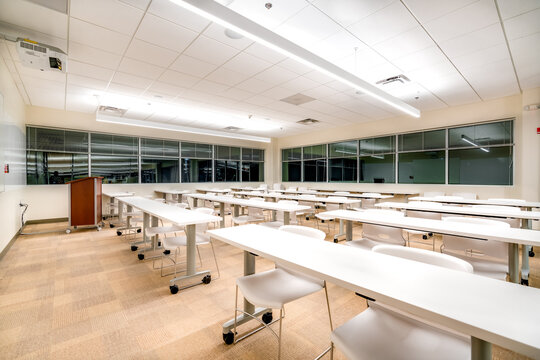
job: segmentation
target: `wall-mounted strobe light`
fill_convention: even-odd
[[[477,144],[473,141],[469,137],[465,135],[461,135],[461,139],[466,142],[474,146],[479,148],[481,150],[485,152],[489,152],[489,149],[484,148]]]
[[[194,13],[255,41],[326,75],[338,81],[364,93],[390,106],[414,117],[420,117],[420,111],[414,107],[397,98],[396,98],[367,82],[288,40],[222,5],[212,0],[169,0],[174,3]]]
[[[215,136],[221,137],[260,142],[270,143],[271,139],[266,137],[262,137],[250,135],[235,133],[229,134],[225,132],[206,129],[189,127],[171,124],[159,123],[148,121],[125,118],[126,117],[119,117],[97,114],[96,121],[100,122],[141,127],[163,130],[182,132],[195,134]]]

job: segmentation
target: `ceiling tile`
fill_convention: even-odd
[[[45,91],[53,93],[61,92],[65,92],[65,80],[61,82],[38,78],[30,76],[24,75],[19,76],[24,84],[24,85],[27,90],[33,91],[39,88],[41,91]]]
[[[200,36],[185,50],[184,54],[219,66],[237,54],[239,50],[204,36]]]
[[[92,96],[77,94],[71,94],[69,92],[66,96],[66,111],[74,111],[86,113],[93,113],[97,110],[97,105],[96,98]]]
[[[139,76],[150,79],[155,79],[159,77],[165,70],[165,69],[148,63],[125,57],[121,61],[118,71],[130,74]]]
[[[136,38],[140,39],[153,44],[176,51],[181,52],[198,36],[198,33],[194,31],[178,25],[171,22],[150,14],[146,14],[143,19],[135,35]]]
[[[297,61],[289,58],[278,63],[278,65],[281,67],[291,71],[299,75],[302,75],[309,72],[313,70],[312,68]]]
[[[282,84],[281,85],[282,87],[293,90],[296,92],[302,92],[306,90],[314,88],[319,86],[320,84],[303,76],[301,76],[296,78]]]
[[[111,81],[115,83],[132,87],[137,88],[145,89],[152,83],[151,79],[141,77],[117,71],[114,75]]]
[[[254,95],[256,96],[253,96],[244,100],[244,102],[255,105],[264,106],[274,102],[275,101],[274,99],[258,95]]]
[[[59,109],[63,110],[65,107],[65,95],[64,91],[50,91],[49,92],[47,88],[33,87],[27,90],[31,103],[31,105],[36,106],[51,108]]]
[[[512,0],[496,0],[503,20],[522,14],[526,12],[540,8],[540,1],[536,0],[518,0],[520,1]]]
[[[249,77],[249,76],[228,69],[223,67],[220,67],[206,77],[205,79],[209,80],[225,85],[229,86],[233,86],[243,81]]]
[[[320,85],[320,86],[307,90],[304,91],[303,94],[314,98],[319,99],[325,98],[336,94],[338,93],[338,91],[329,87],[325,85]]]
[[[253,95],[252,93],[247,91],[241,90],[237,88],[231,88],[221,93],[220,96],[223,96],[233,100],[243,101],[247,99],[247,98],[251,98]]]
[[[443,51],[451,58],[460,56],[486,48],[505,43],[504,33],[499,22],[494,24],[473,32],[439,43]]]
[[[168,70],[158,79],[165,83],[170,84],[175,86],[189,88],[196,84],[201,79],[196,77],[185,74],[170,70]]]
[[[451,75],[444,77],[438,78],[434,81],[430,82],[425,81],[421,84],[451,107],[454,106],[463,104],[476,102],[480,100],[480,99],[467,82],[463,78],[461,75],[456,73],[455,75]]]
[[[76,60],[78,61],[95,65],[110,69],[116,69],[120,62],[121,56],[95,48],[72,41],[69,41],[69,61]]]
[[[167,67],[178,57],[179,53],[175,51],[168,49],[137,39],[133,39],[125,55],[131,58],[140,60],[151,63],[151,64],[162,67]]]
[[[172,96],[177,96],[184,92],[187,88],[184,88],[169,84],[161,82],[155,81],[148,89],[149,91],[167,95]]]
[[[19,26],[25,28],[33,30],[59,38],[63,39],[67,39],[67,15],[27,1],[20,1],[6,0],[0,2],[0,21]]]
[[[357,22],[366,17],[385,7],[395,0],[364,0],[360,1],[356,0],[317,0],[312,2],[313,6],[317,7],[326,14],[345,27]]]
[[[437,46],[434,46],[424,49],[401,58],[395,59],[392,62],[393,64],[405,72],[413,71],[419,69],[437,64],[442,62],[447,61],[447,59]]]
[[[65,83],[66,74],[58,71],[41,71],[37,69],[25,66],[20,62],[16,60],[13,64],[16,70],[20,76],[26,76],[34,78],[57,82]]]
[[[457,68],[461,71],[472,68],[478,68],[485,65],[502,60],[511,58],[510,57],[507,46],[504,43],[499,45],[467,54],[459,57],[451,58],[452,61]],[[494,74],[492,75],[496,76],[498,75]]]
[[[239,34],[234,33],[229,30],[228,29],[226,33],[226,28],[222,27],[223,26],[213,23],[202,33],[206,36],[220,42],[235,48],[239,50],[243,50],[255,42],[254,41]],[[240,36],[240,38],[234,38],[227,35],[227,33],[232,34],[236,34],[236,36]]]
[[[206,76],[217,68],[217,66],[189,56],[185,55],[181,55],[170,67],[170,69],[174,70],[202,78]]]
[[[261,95],[263,96],[272,98],[276,100],[280,100],[289,96],[296,94],[296,92],[292,90],[282,87],[278,86],[263,92]]]
[[[309,47],[310,50],[321,57],[329,61],[334,61],[349,56],[354,55],[355,51],[359,52],[370,48],[368,47],[357,38],[345,30],[341,30],[341,31],[316,43]]]
[[[70,19],[70,27],[69,31],[70,35],[70,41],[78,42],[78,43],[90,46],[116,54],[121,55],[125,52],[130,40],[130,37],[74,18]]]
[[[297,73],[288,70],[278,65],[275,65],[255,75],[256,79],[262,80],[269,84],[279,84],[293,79],[299,76]]]
[[[76,61],[70,61],[68,65],[68,73],[71,74],[79,75],[96,79],[105,81],[109,81],[114,73],[112,70],[93,65],[83,63]]]
[[[262,59],[271,63],[277,63],[286,59],[287,57],[281,54],[274,50],[270,49],[265,46],[258,43],[254,43],[243,51],[244,52]]]
[[[236,56],[224,64],[223,67],[237,72],[245,75],[252,76],[270,67],[272,64],[268,62],[251,55],[245,53],[241,53]]]
[[[182,26],[198,32],[202,31],[211,22],[188,11],[168,0],[152,0],[148,12],[167,20]]]
[[[509,43],[516,70],[517,73],[521,82],[528,78],[536,77],[540,76],[540,70],[538,64],[540,64],[540,48],[538,45],[540,42],[540,32],[532,35],[512,40]]]
[[[102,0],[95,0],[91,1],[81,0],[70,0],[70,15],[81,20],[127,35],[132,36],[136,29],[143,15],[143,11],[134,7],[118,1]]]
[[[250,0],[234,0],[228,7],[254,22],[270,29],[273,29],[308,5],[305,0],[272,0],[273,7],[268,11],[262,2]]]
[[[427,1],[423,0],[404,0],[406,5],[420,22],[425,23],[455,11],[478,0],[454,0],[450,1],[444,0],[431,0]]]
[[[326,75],[319,71],[315,70],[312,71],[307,73],[303,75],[303,76],[320,84],[324,84],[334,80],[334,79],[327,75]]]
[[[241,83],[236,86],[236,88],[253,93],[260,93],[265,91],[275,86],[275,84],[256,78],[250,78]]]
[[[422,27],[419,26],[402,33],[394,37],[379,43],[372,48],[383,56],[390,60],[406,56],[406,55],[434,46],[435,44],[423,29]]]
[[[486,64],[472,68],[466,69],[462,71],[463,74],[468,81],[484,100],[507,96],[514,94],[519,93],[519,89],[513,69],[511,60],[508,58],[503,60]]]
[[[119,1],[142,10],[146,10],[146,9],[148,5],[151,0],[117,0]],[[156,0],[154,0],[155,3]]]
[[[125,95],[130,96],[138,96],[142,94],[143,90],[143,89],[139,88],[136,88],[120,84],[112,83],[110,83],[108,88],[107,91],[109,93]]]
[[[540,8],[537,9],[512,18],[504,21],[505,31],[508,39],[510,40],[540,32]]]
[[[497,11],[493,0],[480,0],[426,23],[424,26],[436,42],[442,42],[477,30],[499,22]]]
[[[68,86],[73,85],[97,90],[98,91],[102,91],[106,89],[109,81],[100,80],[83,76],[67,73],[67,82]]]
[[[372,45],[390,38],[419,25],[414,18],[400,2],[397,1],[386,7],[350,26],[348,28],[353,34],[368,45]]]

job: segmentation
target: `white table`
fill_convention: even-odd
[[[146,228],[150,226],[154,227],[158,226],[158,218],[179,226],[184,226],[187,240],[187,266],[186,275],[177,277],[170,280],[170,287],[172,293],[176,281],[192,278],[197,276],[204,275],[202,282],[207,284],[210,279],[210,270],[205,270],[196,272],[196,224],[203,224],[213,222],[220,220],[218,216],[204,214],[199,212],[183,209],[176,206],[166,204],[150,199],[135,196],[133,197],[123,197],[118,200],[132,208],[138,208],[144,213],[143,230],[143,238],[146,242]],[[152,240],[155,249],[157,241],[157,235]],[[143,257],[139,256],[139,259],[144,259],[144,253]],[[194,285],[189,285],[181,288],[185,288]]]
[[[185,196],[192,197],[194,200],[194,205],[196,208],[198,199],[220,203],[220,210],[221,218],[220,227],[225,227],[225,217],[224,204],[234,205],[233,216],[237,217],[239,213],[239,207],[250,207],[273,211],[275,220],[275,211],[282,211],[284,214],[284,224],[287,225],[290,223],[290,214],[296,212],[302,211],[310,209],[309,206],[286,204],[282,204],[274,202],[258,201],[253,201],[231,197],[200,194],[189,194]]]
[[[114,217],[114,209],[113,209],[115,202],[116,198],[132,196],[135,194],[132,192],[120,192],[104,191],[106,192],[102,192],[103,196],[109,198],[109,215],[110,217]],[[123,211],[123,206],[118,206],[118,221],[122,223]],[[114,227],[114,224],[110,223],[110,227]]]
[[[196,189],[196,191],[201,193],[205,194],[209,192],[214,193],[218,193],[225,194],[230,192],[232,190],[230,189],[208,189],[198,188],[200,189]]]
[[[167,195],[171,195],[176,197],[176,202],[181,202],[182,200],[182,195],[186,194],[191,192],[188,190],[176,190],[172,189],[168,190],[159,189],[155,189],[154,192],[159,195],[163,197],[164,200],[167,200]]]
[[[510,200],[501,201],[482,199],[466,199],[452,198],[430,197],[416,196],[418,197],[412,197],[408,200],[415,201],[425,201],[447,203],[469,205],[490,205],[507,206],[511,206],[523,208],[540,208],[540,202],[533,202],[525,201],[527,202],[514,201]]]
[[[293,269],[327,281],[369,297],[426,320],[471,336],[472,360],[491,358],[491,342],[533,358],[540,358],[540,338],[539,333],[540,313],[529,311],[536,308],[540,302],[540,290],[441,267],[323,241],[318,241],[299,235],[254,225],[247,225],[242,227],[213,230],[209,231],[211,237],[244,250],[244,275],[254,273],[254,254],[283,264]],[[224,335],[231,329],[230,322],[223,324]],[[256,313],[252,305],[246,309],[250,313]]]
[[[324,196],[336,196],[349,198],[353,198],[382,199],[386,199],[393,198],[393,195],[357,194],[337,194],[329,192],[320,192],[298,191],[289,191],[285,190],[277,191],[270,190],[268,193],[258,194],[251,193],[248,191],[236,191],[231,193],[237,195],[255,196],[274,197],[278,196],[270,193],[274,192],[286,194],[281,196],[298,196],[294,194],[316,195],[317,197]]]
[[[535,230],[512,228],[494,228],[486,225],[470,224],[463,223],[456,227],[455,223],[439,220],[427,219],[411,217],[405,217],[385,216],[378,214],[370,214],[366,212],[362,212],[347,210],[337,210],[324,213],[335,218],[346,220],[346,238],[348,241],[352,240],[352,221],[372,224],[428,232],[466,237],[483,240],[493,240],[508,243],[509,249],[509,270],[510,280],[517,283],[519,280],[519,253],[518,244],[525,245],[540,246],[540,232]]]

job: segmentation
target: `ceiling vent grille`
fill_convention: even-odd
[[[298,124],[307,125],[311,125],[321,122],[318,120],[310,118],[308,118],[303,120],[297,121]]]
[[[375,83],[384,85],[396,82],[407,83],[405,82],[410,82],[410,79],[405,76],[406,75],[401,74],[396,76],[395,76],[380,80]]]
[[[316,100],[315,98],[299,93],[296,94],[279,100],[293,105],[300,105]]]
[[[118,116],[122,116],[126,113],[127,109],[123,109],[115,107],[109,106],[100,106],[98,110],[98,112],[109,115]]]

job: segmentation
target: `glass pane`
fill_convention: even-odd
[[[35,143],[34,149],[39,150],[64,151],[64,130],[35,128]]]
[[[242,160],[246,160],[249,161],[253,160],[253,149],[247,148],[242,148]]]
[[[301,154],[302,148],[293,148],[291,149],[283,149],[282,152],[282,159],[283,161],[292,160],[301,160]]]
[[[329,159],[329,164],[330,170],[329,177],[329,181],[342,182],[357,182],[357,157],[350,158],[337,158]]]
[[[27,184],[63,184],[70,181],[86,177],[88,176],[88,155],[84,154],[55,153],[43,152],[27,151]]]
[[[444,149],[446,146],[446,132],[445,128],[440,130],[436,130],[432,131],[424,132],[424,150],[433,149]]]
[[[212,182],[212,160],[204,160],[184,158],[182,160],[182,182],[188,183],[191,182]]]
[[[304,160],[309,159],[313,159],[322,158],[326,157],[326,145],[322,144],[323,145],[317,145],[305,147],[303,149]]]
[[[393,152],[395,147],[395,136],[386,136],[384,137],[365,139],[360,140],[359,145],[360,143],[360,155],[367,155],[385,153]]]
[[[215,177],[214,182],[235,182],[240,181],[240,176],[239,161],[217,160],[215,162]]]
[[[262,149],[252,149],[253,151],[253,161],[264,161],[264,150]]]
[[[138,183],[138,158],[136,157],[117,156],[97,155],[91,155],[91,170],[92,176],[104,176],[103,183]]]
[[[108,154],[112,154],[112,135],[91,133],[91,153]]]
[[[264,163],[260,162],[242,162],[242,182],[259,182],[264,181]]]
[[[296,161],[292,162],[282,162],[282,181],[286,181],[297,182],[301,181],[301,162],[299,161]]]
[[[117,155],[121,154],[126,155],[138,155],[138,138],[132,137],[121,136],[113,135],[112,142],[113,140],[113,154]]]
[[[195,143],[181,142],[181,153],[182,157],[196,157],[197,153],[197,148]]]
[[[178,156],[179,151],[178,148],[178,142],[172,141],[153,139],[149,139],[141,138],[141,155],[169,156]]]
[[[341,142],[337,143],[329,144],[329,157],[337,157],[352,156],[356,156],[358,147],[358,141],[349,141],[345,142]]]
[[[206,144],[191,143],[185,142],[181,142],[181,149],[182,157],[191,158],[191,157],[195,158],[199,158],[208,159],[212,158],[212,145]]]
[[[475,125],[449,129],[449,147],[460,147],[483,146],[502,144],[511,144],[513,141],[513,121],[506,121],[502,122],[492,123],[487,124]]]
[[[238,147],[230,147],[230,159],[235,160],[240,160],[240,148]]]
[[[395,181],[394,154],[389,154],[387,155],[376,155],[360,157],[359,160],[359,182],[364,183],[394,183]]]
[[[175,141],[173,141],[163,140],[163,156],[169,156],[178,157],[179,155],[179,142]]]
[[[398,165],[398,179],[399,183],[432,184],[445,184],[445,150],[442,151],[413,152],[411,153],[402,153],[398,155],[399,164]]]
[[[453,150],[449,151],[449,184],[491,185],[513,185],[513,173],[512,146],[507,147],[492,147],[484,150],[480,149],[471,149]]]
[[[79,152],[88,153],[88,133],[82,132],[65,131],[65,146],[64,151],[69,152]]]
[[[150,158],[141,158],[141,183],[177,183],[179,178],[179,164],[178,159]]]
[[[312,160],[303,162],[304,166],[304,180],[302,181],[309,182],[326,182],[326,160],[321,159],[319,160]]]
[[[399,135],[399,150],[402,151],[423,150],[423,132],[419,132],[415,133],[405,134]]]

